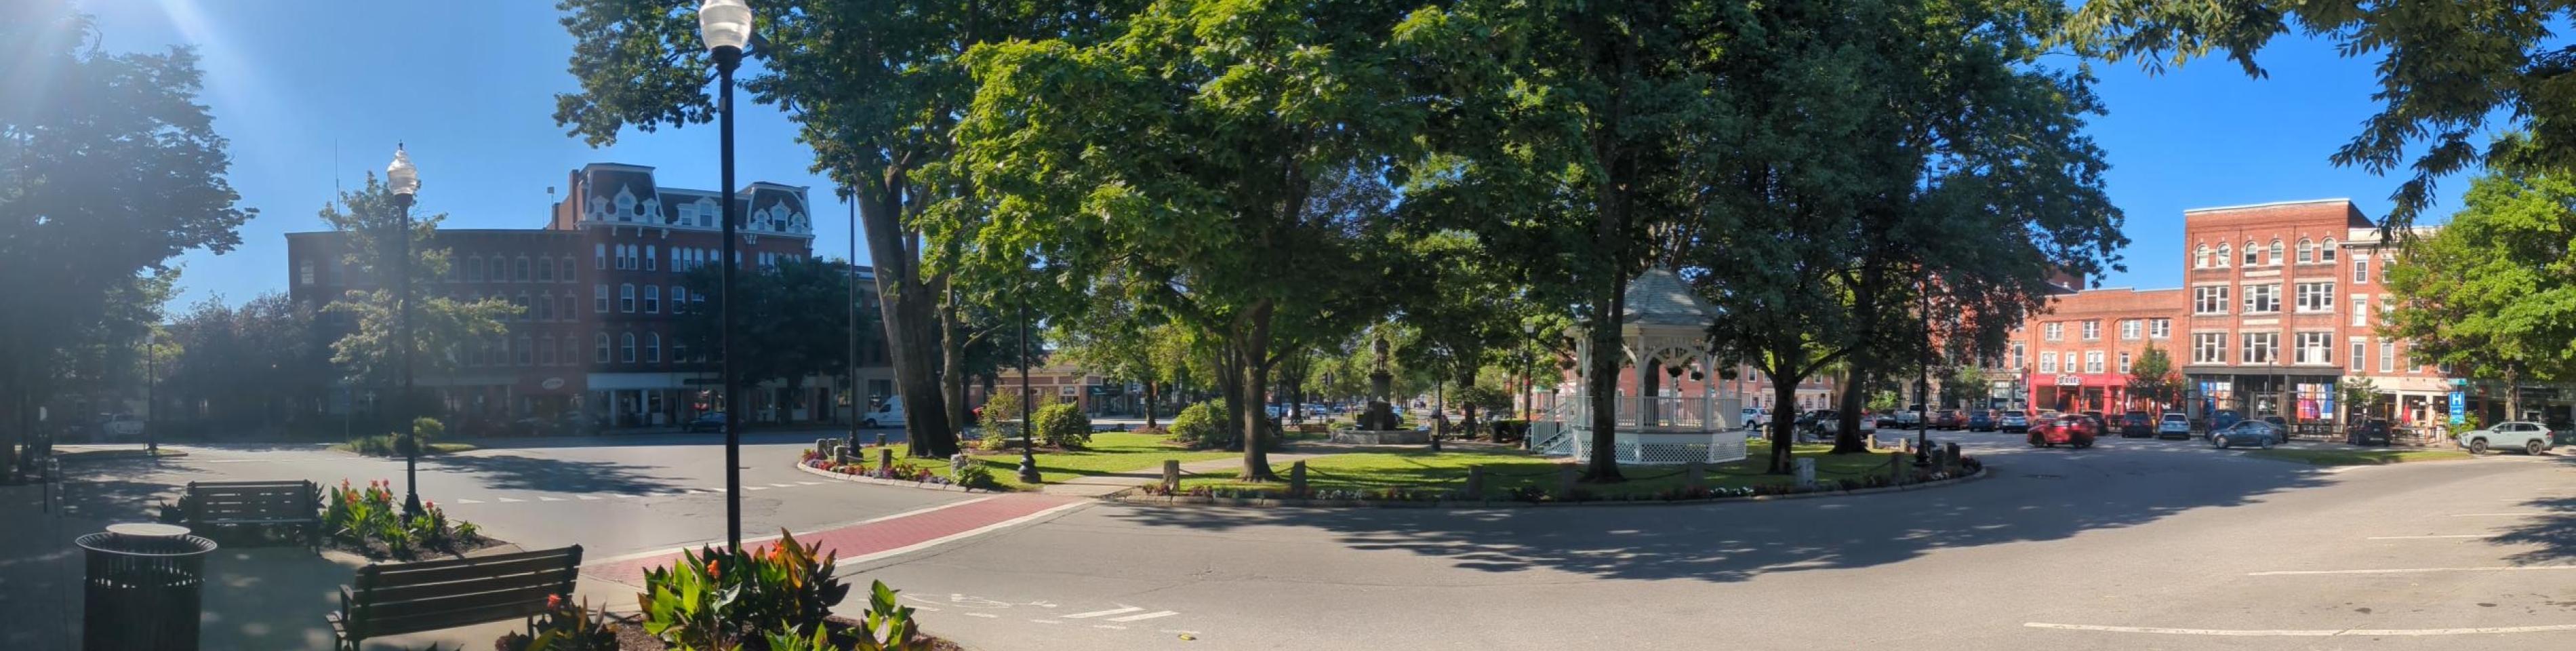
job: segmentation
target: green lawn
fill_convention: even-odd
[[[1507,449],[1433,452],[1419,451],[1337,454],[1307,461],[1309,487],[1315,490],[1461,489],[1469,466],[1483,465],[1487,474],[1487,495],[1499,496],[1525,485],[1553,491],[1558,466],[1569,462]],[[1768,442],[1753,441],[1747,459],[1710,468],[1708,483],[1713,490],[1794,483],[1791,476],[1760,474],[1767,464]],[[1626,466],[1621,470],[1631,481],[1613,485],[1584,484],[1583,489],[1598,496],[1647,495],[1684,486],[1681,466]],[[1857,479],[1858,474],[1884,471],[1887,454],[1830,455],[1828,444],[1795,446],[1793,455],[1817,459],[1820,480]],[[1216,489],[1282,490],[1284,484],[1240,482],[1232,470],[1194,475],[1183,480],[1183,489],[1204,486]],[[1288,470],[1284,465],[1276,469],[1284,475]]]
[[[2377,465],[2409,462],[2471,459],[2472,455],[2462,450],[2330,449],[2277,449],[2249,451],[2248,455],[2305,463],[2318,466]]]
[[[394,450],[390,435],[379,435],[376,440],[359,443],[346,442],[332,445],[330,449],[372,456],[399,456]],[[441,454],[471,451],[481,449],[477,445],[468,443],[448,442],[430,442],[423,450],[423,454]]]
[[[1088,450],[1069,452],[1040,451],[1035,457],[1043,483],[1053,483],[1079,477],[1159,469],[1165,459],[1175,459],[1184,462],[1235,457],[1241,453],[1221,451],[1193,451],[1166,444],[1166,437],[1122,432],[1100,432],[1093,435]],[[970,452],[977,461],[991,469],[996,479],[1013,490],[1031,490],[1035,487],[1018,482],[1016,475],[1020,456],[1016,451],[1002,452]]]

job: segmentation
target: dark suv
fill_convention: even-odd
[[[2149,413],[2142,411],[2130,411],[2123,414],[2119,420],[2119,436],[2123,438],[2140,438],[2154,436],[2154,423]]]

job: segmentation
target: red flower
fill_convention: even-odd
[[[558,609],[562,604],[562,599],[560,595],[548,595],[547,604],[547,609]]]
[[[707,575],[712,578],[720,577],[720,562],[711,558],[707,563]]]

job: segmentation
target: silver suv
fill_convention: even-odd
[[[2541,424],[2527,421],[2509,421],[2492,425],[2486,428],[2458,433],[2455,437],[2457,444],[2475,454],[2483,454],[2492,449],[2518,449],[2528,454],[2537,455],[2555,446],[2555,433]]]

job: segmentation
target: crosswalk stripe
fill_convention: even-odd
[[[1079,619],[1121,614],[1144,610],[1140,607],[1124,607],[1120,608],[1065,615],[1060,616],[1067,619]]]
[[[797,484],[807,486],[820,485],[824,482],[808,481],[798,481]]]
[[[757,486],[746,486],[745,489],[752,491],[767,490],[769,487]]]
[[[453,502],[460,504],[478,504],[483,503],[482,501],[470,499],[458,499]]]
[[[565,499],[547,496],[540,496],[538,500],[545,502],[555,502],[566,501]]]
[[[1179,614],[1175,611],[1170,611],[1166,610],[1142,614],[1111,618],[1106,620],[1112,622],[1131,622],[1164,617]]]
[[[498,499],[498,501],[504,503],[518,503],[526,501],[512,498],[503,497]]]
[[[581,500],[590,501],[595,500],[599,500],[602,498],[592,495],[585,494],[577,496]]]
[[[793,487],[793,484],[779,483],[771,483],[768,487],[777,488],[784,488]]]

